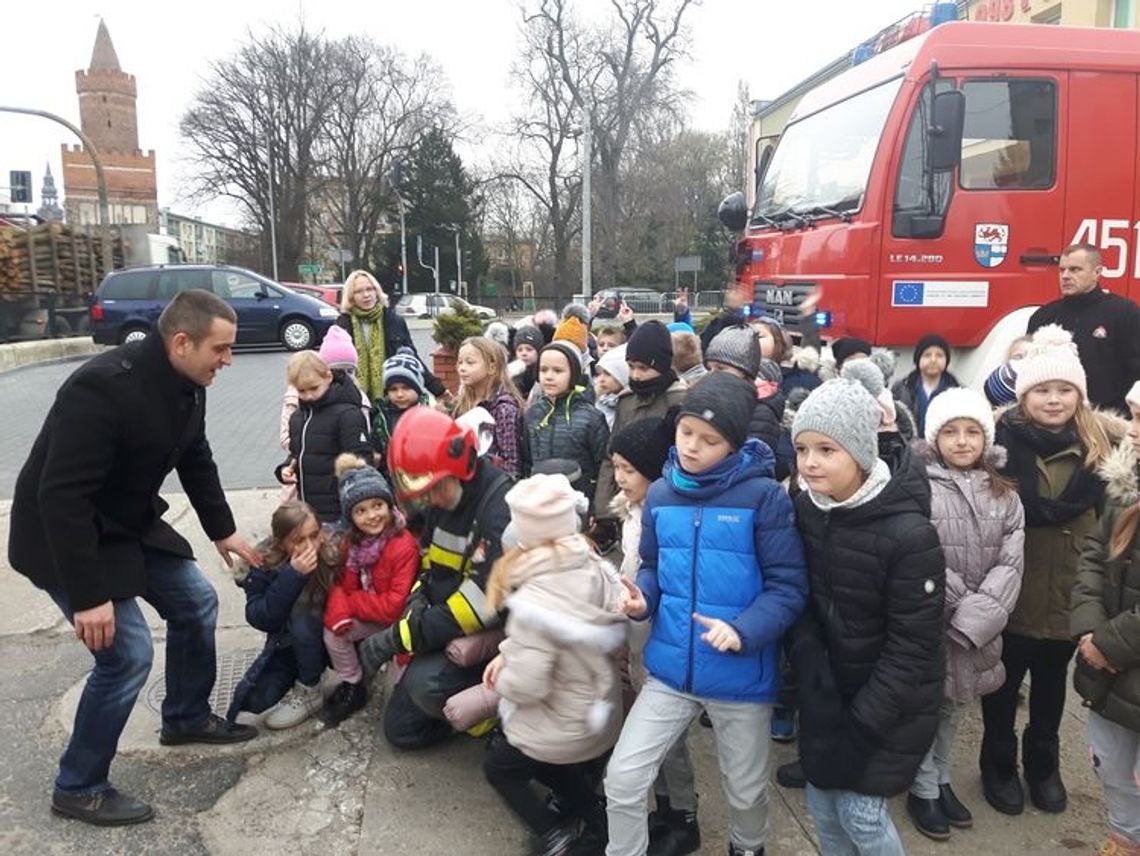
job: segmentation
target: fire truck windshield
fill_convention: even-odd
[[[790,124],[785,130],[764,176],[754,215],[755,220],[799,225],[814,215],[835,216],[841,212],[847,215],[861,208],[872,163],[889,112],[902,82],[899,76]]]

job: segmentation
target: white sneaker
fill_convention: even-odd
[[[311,687],[298,682],[286,694],[277,705],[272,708],[267,715],[264,723],[267,728],[275,730],[287,729],[298,725],[321,710],[324,701],[319,682]]]

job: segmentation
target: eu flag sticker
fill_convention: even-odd
[[[924,302],[925,283],[916,281],[895,281],[893,285],[892,306],[922,306]]]

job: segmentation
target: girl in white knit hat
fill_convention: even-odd
[[[1019,597],[1024,559],[1024,511],[1014,485],[996,470],[1007,461],[1004,448],[994,445],[995,425],[991,408],[979,392],[962,387],[945,390],[930,401],[925,414],[925,441],[916,442],[915,451],[926,463],[932,494],[931,520],[939,535],[946,561],[945,620],[946,681],[935,741],[920,766],[907,799],[908,812],[919,832],[935,840],[949,839],[952,828],[972,827],[972,814],[958,799],[950,783],[955,735],[962,709],[1001,686],[1005,676],[1001,661],[1002,633]]]
[[[621,685],[617,654],[627,640],[628,621],[620,608],[624,592],[616,570],[597,554],[591,542],[579,532],[579,515],[589,507],[584,496],[572,488],[566,476],[542,474],[517,483],[505,496],[518,545],[495,564],[486,589],[491,608],[507,608],[506,638],[484,672],[484,685],[501,697],[499,709],[503,734],[492,739],[483,765],[487,779],[535,836],[533,853],[543,856],[565,853],[578,836],[582,824],[598,838],[604,836],[604,814],[594,797],[593,765],[615,745],[621,726]],[[566,817],[560,819],[531,788],[535,780],[551,790]]]
[[[1069,664],[1075,649],[1070,633],[1070,599],[1078,557],[1087,537],[1095,531],[1106,488],[1096,469],[1111,452],[1113,439],[1124,434],[1124,420],[1095,411],[1088,405],[1086,376],[1070,334],[1054,324],[1038,329],[1019,367],[1016,382],[1017,405],[1000,415],[995,440],[1007,449],[1009,458],[1002,472],[1016,480],[1025,515],[1025,559],[1021,591],[1003,636],[1002,662],[1006,673],[1002,686],[982,699],[984,730],[980,761],[984,797],[997,811],[1016,816],[1024,809],[1024,796],[1018,772],[1018,737],[1015,730],[1018,691],[1027,672],[1031,675],[1028,725],[1022,737],[1021,756],[1031,801],[1039,810],[1058,814],[1067,807],[1067,795],[1059,769],[1059,729],[1064,709]]]

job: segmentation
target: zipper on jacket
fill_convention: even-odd
[[[827,587],[828,600],[827,611],[828,625],[824,632],[829,632],[835,625],[836,613],[834,592],[832,587],[831,572],[831,562],[826,559],[829,555],[830,533],[830,522],[831,512],[826,510],[823,514],[824,526],[822,555],[825,557],[826,565],[824,569],[824,577]]]
[[[699,549],[700,531],[703,509],[703,505],[697,505],[694,509],[693,525],[694,529],[692,558],[691,565],[691,578],[689,612],[688,618],[689,630],[688,638],[689,642],[686,677],[684,691],[691,694],[693,690],[693,667],[696,632],[692,615],[696,612],[697,560]]]
[[[304,489],[303,480],[303,471],[302,462],[304,458],[307,436],[307,428],[314,412],[314,408],[309,408],[302,427],[300,450],[298,456],[296,468],[298,495],[301,500],[307,502]]]

